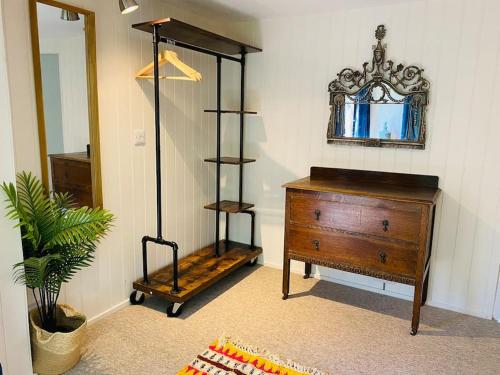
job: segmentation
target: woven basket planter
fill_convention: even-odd
[[[37,309],[30,311],[30,329],[33,364],[33,371],[38,374],[43,375],[57,375],[62,374],[75,366],[79,361],[81,357],[81,349],[85,336],[87,321],[84,315],[76,311],[70,306],[61,304],[57,306],[57,318],[59,326],[67,327],[70,332],[59,332],[51,333],[44,330],[41,327],[39,315]]]

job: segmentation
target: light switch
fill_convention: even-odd
[[[136,146],[140,146],[145,145],[145,133],[144,129],[135,129],[134,132],[134,143]]]

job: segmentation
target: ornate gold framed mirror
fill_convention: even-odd
[[[396,64],[390,60],[386,60],[386,46],[381,43],[387,32],[384,25],[379,25],[375,33],[377,43],[373,48],[373,56],[371,64],[365,62],[361,71],[348,68],[343,69],[329,85],[331,111],[327,134],[327,143],[348,144],[379,147],[401,147],[419,149],[425,149],[426,119],[426,111],[428,103],[430,85],[428,80],[423,77],[423,69],[413,65],[406,67],[402,64]]]
[[[42,180],[45,187],[49,191],[70,193],[78,206],[103,207],[101,178],[96,56],[95,16],[94,12],[52,0],[29,0],[32,48]]]

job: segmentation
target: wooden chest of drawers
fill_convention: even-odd
[[[433,223],[436,204],[439,193],[437,177],[416,175],[313,167],[309,177],[286,184],[286,201],[283,298],[287,299],[289,291],[290,260],[305,261],[305,277],[310,277],[311,263],[407,284],[415,286],[411,334],[416,334],[419,326],[420,307],[426,300]]]
[[[71,194],[78,206],[82,206],[93,207],[92,182],[91,161],[86,152],[80,153],[54,154],[49,156],[51,162],[52,190],[55,192],[67,193]]]

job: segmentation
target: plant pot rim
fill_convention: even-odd
[[[35,315],[39,320],[40,318],[39,312],[36,307],[30,310],[29,314],[29,318],[32,324],[38,328],[45,335],[51,336],[54,335],[72,335],[76,331],[81,329],[86,326],[87,322],[87,318],[84,314],[77,311],[69,305],[65,304],[57,304],[57,307],[61,308],[65,313],[69,312],[73,313],[69,316],[65,315],[70,319],[77,321],[81,321],[79,325],[68,332],[63,332],[59,331],[51,332],[44,329],[40,323],[40,321],[35,319]]]

